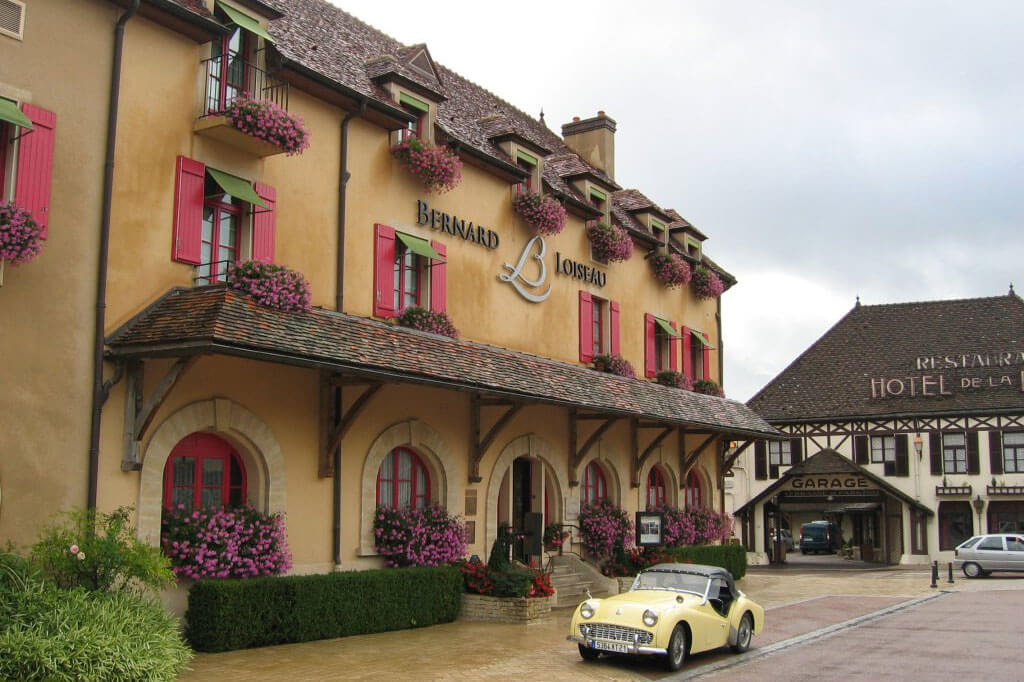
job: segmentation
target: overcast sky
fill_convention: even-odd
[[[858,296],[866,304],[1007,294],[1010,281],[1024,294],[1021,263],[1024,252],[1024,1],[766,1],[576,2],[521,0],[511,3],[333,0],[342,8],[406,44],[426,42],[434,59],[533,115],[543,109],[550,128],[604,109],[616,122],[616,179],[623,187],[639,189],[661,206],[675,208],[709,236],[705,251],[741,281],[723,297],[727,395],[745,402],[850,309]]]

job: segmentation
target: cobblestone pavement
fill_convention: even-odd
[[[537,680],[647,680],[667,677],[654,659],[603,658],[594,663],[582,663],[574,645],[565,640],[571,609],[560,609],[545,622],[528,626],[504,624],[454,623],[426,628],[216,654],[198,654],[181,681],[247,682],[254,680],[286,680],[290,682],[375,679],[402,680],[493,680],[524,676]],[[900,569],[802,571],[790,570],[754,569],[739,583],[739,587],[767,609],[765,632],[754,640],[753,652],[776,643],[936,592],[931,587],[928,571]],[[940,589],[956,592],[988,592],[996,590],[1024,590],[1024,576],[968,581],[958,577],[955,584],[940,583]],[[684,673],[736,657],[730,653],[716,653],[696,655],[685,665]],[[751,666],[769,666],[782,652],[759,659],[751,656]],[[742,668],[730,668],[730,677]],[[934,602],[949,602],[947,597]],[[941,641],[953,641],[946,635]]]

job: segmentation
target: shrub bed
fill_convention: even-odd
[[[317,575],[200,581],[193,584],[190,590],[186,615],[186,637],[196,651],[215,652],[428,626],[454,620],[459,612],[463,583],[462,573],[455,567],[417,567],[401,569],[386,569]]]
[[[746,549],[740,545],[704,545],[700,546],[685,546],[665,549],[664,551],[673,557],[675,561],[682,563],[689,563],[723,567],[733,575],[734,579],[738,580],[744,576],[747,570]]]

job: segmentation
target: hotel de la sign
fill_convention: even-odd
[[[11,16],[0,30],[0,101],[4,199],[25,205],[47,226],[43,252],[31,263],[4,266],[0,302],[4,323],[0,537],[24,546],[55,512],[75,507],[134,507],[140,537],[158,543],[162,508],[171,504],[247,504],[284,515],[296,573],[378,566],[371,522],[375,506],[441,504],[467,522],[469,552],[485,556],[501,521],[519,526],[526,511],[572,524],[582,504],[606,498],[633,512],[655,502],[721,507],[727,445],[778,433],[740,402],[655,383],[661,370],[722,384],[721,298],[697,298],[691,285],[669,289],[655,278],[650,259],[668,253],[733,285],[737,280],[708,257],[708,236],[675,211],[617,183],[614,157],[616,122],[603,112],[566,123],[558,132],[435,62],[426,45],[403,45],[322,0],[144,0],[140,3],[93,0],[0,0]],[[312,310],[282,313],[224,285],[227,269],[252,258],[301,272],[311,285]],[[310,144],[301,154],[288,154],[216,115],[239,94],[271,101],[304,121]],[[393,152],[412,135],[448,150],[462,162],[461,181],[452,191],[430,193]],[[562,232],[539,235],[514,209],[515,197],[534,191],[556,199],[568,214]],[[635,246],[628,260],[608,263],[593,255],[586,227],[599,222],[623,228]],[[460,332],[458,339],[397,326],[393,319],[409,305],[446,313]],[[597,370],[592,359],[615,354],[633,363],[636,379]]]

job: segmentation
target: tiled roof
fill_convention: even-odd
[[[857,305],[747,403],[750,407],[773,423],[809,419],[829,419],[896,415],[1004,411],[1024,412],[1022,385],[1024,365],[1024,301],[1014,294],[996,297],[880,305]],[[897,379],[904,383],[904,396],[872,397],[872,380]],[[930,376],[929,383],[943,376],[943,386],[951,395],[922,395],[922,376]],[[976,364],[975,353],[993,366],[945,367],[947,356],[961,364],[960,357],[966,354],[969,364]],[[918,367],[918,358],[938,356],[938,367]],[[1000,353],[1008,353],[1011,365],[998,366]],[[979,387],[964,389],[961,382],[977,379]],[[929,393],[939,393],[936,383],[927,385]],[[1001,383],[1006,375],[1010,384]],[[912,385],[916,395],[909,396]]]
[[[661,208],[637,189],[625,189],[613,193],[613,200],[628,211],[633,212],[650,211],[655,212],[663,216],[668,217],[666,211]]]
[[[616,190],[619,189],[619,185],[603,171],[591,166],[583,161],[579,155],[573,152],[558,154],[553,154],[545,159],[545,165],[550,166],[555,173],[564,178],[571,178],[586,175],[592,175],[608,186]]]
[[[741,435],[778,435],[773,428],[740,402],[678,390],[642,380],[624,378],[563,362],[491,346],[424,333],[357,316],[318,309],[308,313],[284,313],[258,306],[246,296],[221,286],[173,289],[108,338],[113,355],[145,355],[158,351],[215,352],[308,366],[326,366],[365,374],[507,395],[544,403],[570,405],[583,409],[639,417]]]

